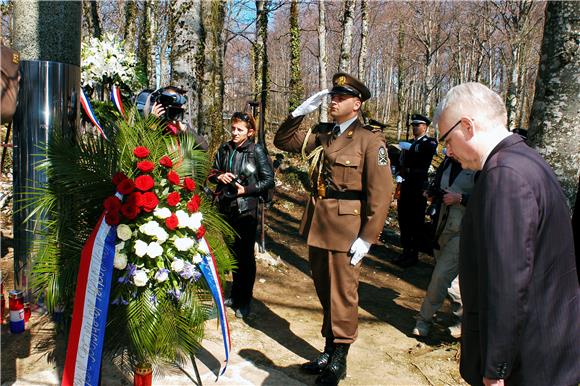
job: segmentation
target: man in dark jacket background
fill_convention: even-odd
[[[448,154],[461,162],[463,168],[481,171],[463,218],[459,262],[460,287],[464,307],[460,370],[464,379],[471,384],[500,385],[572,385],[580,382],[580,330],[577,325],[580,318],[580,291],[577,278],[570,213],[563,193],[554,173],[537,152],[527,146],[520,136],[509,133],[506,128],[507,114],[502,98],[481,83],[467,83],[452,88],[438,107],[435,118],[441,134],[440,141],[446,145]]]

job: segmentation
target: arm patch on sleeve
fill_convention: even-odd
[[[384,146],[381,146],[378,151],[378,166],[387,166],[388,164],[388,157],[386,149]]]

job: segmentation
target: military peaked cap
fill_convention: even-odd
[[[419,114],[414,114],[411,116],[412,122],[411,122],[412,124],[417,123],[424,123],[428,126],[430,125],[431,121],[430,119],[423,115]]]
[[[368,88],[359,80],[343,72],[339,72],[334,75],[332,79],[333,86],[330,92],[330,95],[348,95],[358,97],[363,102],[367,100],[372,96]]]

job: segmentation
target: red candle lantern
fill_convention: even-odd
[[[134,386],[152,386],[152,374],[153,372],[151,363],[141,363],[136,366],[134,373]]]

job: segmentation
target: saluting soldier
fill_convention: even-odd
[[[362,259],[377,240],[386,218],[392,191],[392,177],[383,135],[365,128],[358,118],[362,103],[371,97],[370,91],[361,81],[345,73],[338,73],[333,76],[333,87],[330,92],[324,90],[310,97],[292,113],[281,126],[275,136],[274,143],[279,149],[300,154],[303,148],[309,153],[321,146],[322,152],[318,165],[311,177],[312,193],[301,222],[300,232],[307,240],[312,277],[324,314],[321,332],[326,341],[324,350],[316,359],[302,365],[303,371],[319,375],[316,380],[317,384],[335,385],[346,376],[347,355],[350,345],[356,340],[358,331],[358,286]],[[334,122],[317,124],[309,134],[299,129],[305,114],[315,111],[328,93],[331,97],[329,113]]]
[[[401,165],[400,174],[404,179],[401,185],[400,196],[398,203],[398,217],[400,229],[400,237],[403,250],[403,254],[393,262],[402,267],[408,267],[417,263],[419,246],[425,241],[426,237],[424,224],[426,205],[426,198],[423,193],[427,186],[428,171],[437,148],[437,141],[433,138],[427,136],[427,131],[431,121],[426,116],[419,114],[412,114],[412,124],[414,140],[410,148],[404,151]]]

